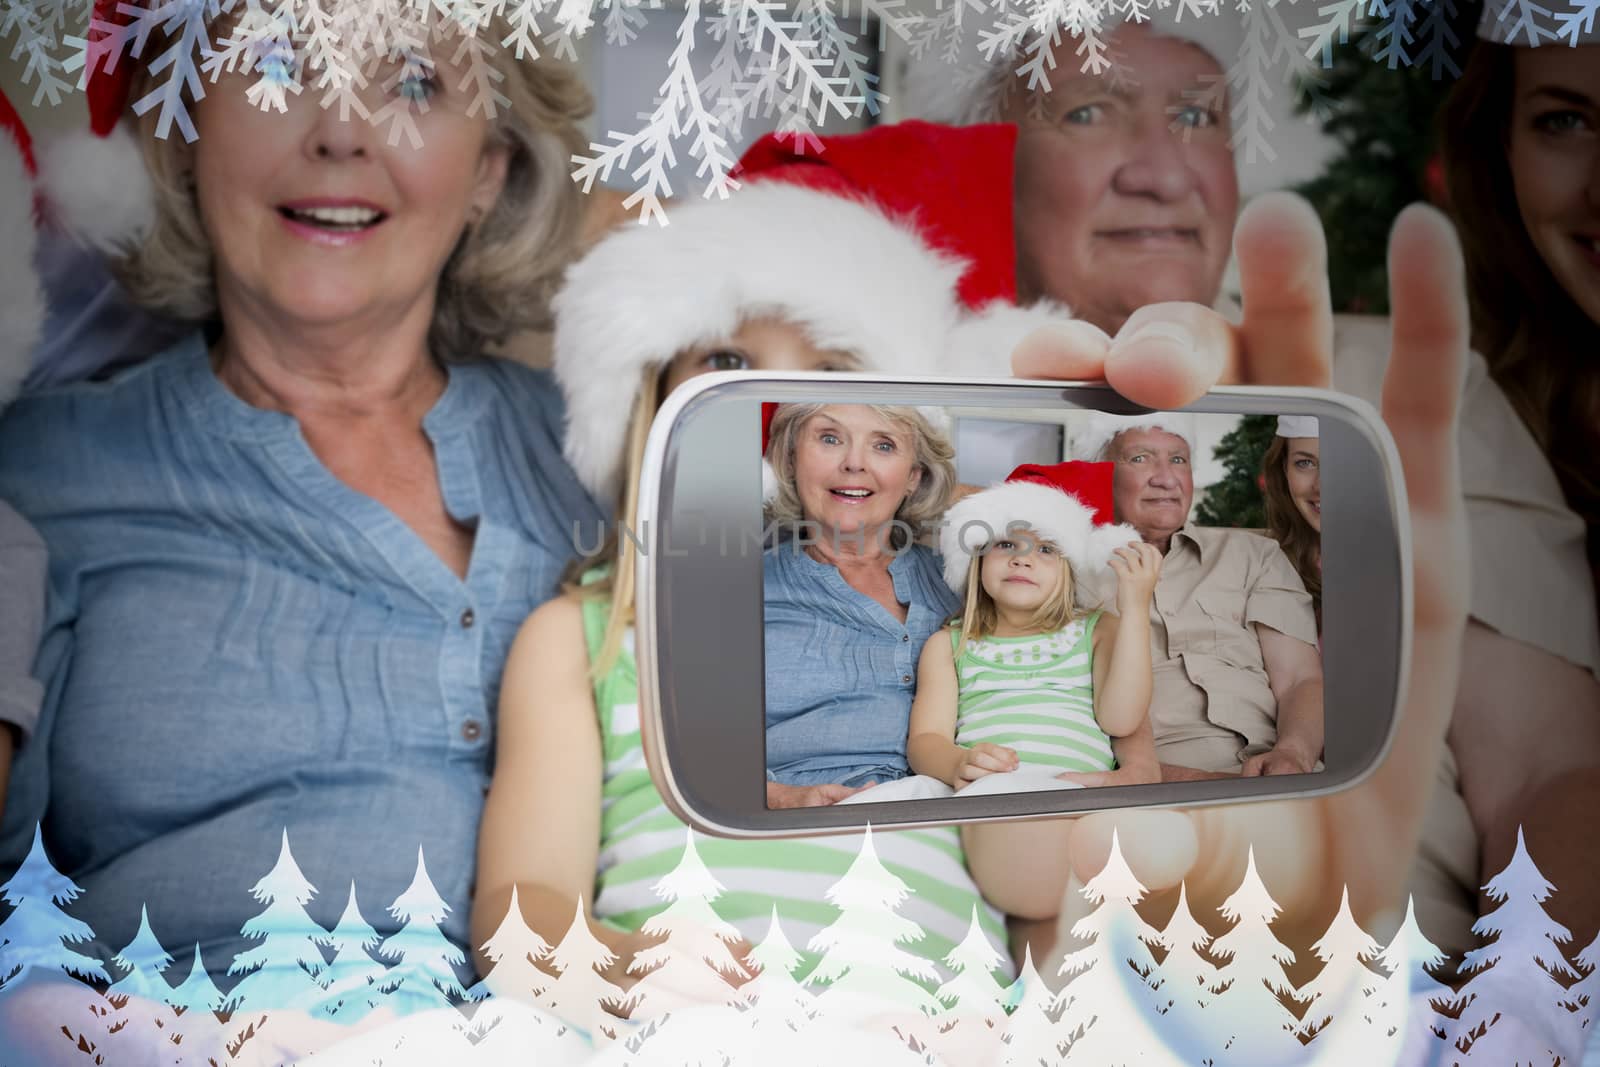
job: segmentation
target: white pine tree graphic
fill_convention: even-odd
[[[1006,992],[994,976],[998,970],[1003,973],[1004,961],[979,924],[977,907],[973,904],[967,935],[943,959],[953,976],[935,991],[935,996],[947,1006],[947,1012],[940,1017],[934,1048],[947,1063],[979,1062],[996,1049],[1004,1032],[1007,1019],[1002,1003]]]
[[[1578,976],[1565,959],[1560,946],[1571,940],[1569,931],[1549,917],[1542,906],[1555,890],[1529,857],[1520,828],[1512,860],[1483,889],[1498,906],[1473,924],[1473,932],[1492,941],[1466,954],[1462,971],[1473,976],[1458,990],[1463,1003],[1462,1014],[1448,1033],[1457,1049],[1465,1053],[1464,1062],[1505,1066],[1528,1064],[1548,1067],[1577,1037],[1570,1012],[1563,1006],[1568,994],[1559,978]]]
[[[1124,860],[1115,830],[1104,868],[1083,886],[1080,893],[1097,907],[1070,928],[1073,937],[1090,944],[1066,955],[1057,974],[1072,977],[1061,993],[1066,1012],[1061,1021],[1069,1042],[1068,1055],[1089,1063],[1118,1064],[1138,1059],[1137,1034],[1149,1034],[1145,1023],[1154,1013],[1155,997],[1148,980],[1157,967],[1149,946],[1169,947],[1164,934],[1142,920],[1134,908],[1147,893]]]
[[[810,938],[807,949],[820,957],[804,984],[823,989],[817,996],[817,1013],[823,1019],[844,1023],[890,1011],[902,1018],[901,1035],[926,1047],[937,1027],[924,1019],[942,1011],[942,1004],[918,980],[932,985],[939,977],[933,963],[900,947],[926,935],[916,922],[898,914],[897,909],[910,893],[905,883],[885,868],[878,859],[869,825],[856,856],[844,875],[827,890],[824,897],[840,911],[839,918]]]
[[[1170,949],[1151,977],[1156,993],[1156,1007],[1162,1013],[1156,1025],[1167,1045],[1182,1052],[1186,1060],[1200,1064],[1224,1062],[1218,1058],[1232,1035],[1219,1027],[1222,1015],[1213,1015],[1207,1010],[1225,984],[1215,964],[1205,953],[1212,937],[1195,918],[1187,899],[1186,884],[1181,884],[1178,903],[1162,934]]]
[[[1585,976],[1568,988],[1566,1004],[1577,1014],[1579,1028],[1593,1034],[1595,1020],[1600,1014],[1600,934],[1574,958],[1576,964]]]
[[[361,914],[357,900],[356,887],[352,880],[346,906],[328,940],[334,955],[320,978],[326,992],[317,1010],[340,1023],[353,1023],[382,1002],[380,983],[388,970],[370,954],[379,946],[380,936]]]
[[[1280,1063],[1302,1052],[1296,1033],[1300,1022],[1285,1006],[1280,997],[1294,997],[1293,987],[1283,968],[1294,960],[1294,954],[1269,929],[1280,910],[1262,883],[1256,870],[1252,847],[1247,860],[1247,868],[1240,887],[1222,903],[1221,914],[1235,925],[1212,943],[1211,952],[1226,962],[1218,968],[1218,979],[1229,983],[1207,1010],[1218,1014],[1216,1022],[1230,1034],[1224,1061],[1229,1064]]]
[[[656,895],[669,902],[666,908],[642,923],[640,932],[663,941],[637,953],[627,968],[628,973],[642,976],[631,992],[637,1003],[631,1018],[659,1016],[691,1004],[730,1004],[736,996],[728,977],[749,978],[749,974],[729,946],[740,939],[739,932],[716,913],[711,904],[724,890],[704,865],[694,845],[692,830],[686,830],[684,848],[677,866],[654,885]]]
[[[1445,961],[1445,955],[1426,936],[1417,924],[1413,902],[1408,899],[1406,917],[1390,943],[1375,960],[1388,974],[1367,1000],[1367,1020],[1378,1038],[1421,1051],[1444,1037],[1451,1020],[1439,1015],[1440,1009],[1449,1009],[1459,1001],[1456,994],[1431,974]],[[1425,1062],[1429,1057],[1407,1054],[1402,1062]]]
[[[202,1065],[206,1063],[208,1051],[216,1047],[222,1027],[214,1013],[220,1009],[224,998],[205,969],[199,944],[196,942],[190,972],[177,987],[167,989],[163,998],[175,1013],[167,1022],[170,1040],[176,1048],[167,1062],[185,1065]]]
[[[445,937],[439,925],[450,910],[427,875],[423,853],[419,847],[417,866],[412,882],[390,907],[390,914],[403,925],[381,943],[380,955],[396,960],[379,984],[381,991],[390,995],[389,1004],[401,1015],[414,1011],[450,1007],[454,999],[466,996],[455,968],[465,962],[465,953]]]
[[[815,999],[794,976],[804,957],[794,948],[782,929],[774,903],[768,928],[760,943],[747,954],[745,962],[756,975],[738,991],[740,999],[747,1005],[752,1029],[776,1042],[801,1030],[812,1017]]]
[[[615,1038],[621,1022],[616,1014],[606,1009],[609,1004],[618,1012],[625,1011],[632,1002],[631,995],[604,977],[602,971],[616,962],[617,956],[594,936],[589,927],[583,902],[580,898],[572,925],[548,956],[548,963],[559,972],[544,992],[543,1003],[565,1021],[584,1030],[594,1039]]]
[[[114,1038],[113,1046],[127,1050],[157,1047],[167,1014],[164,1002],[172,987],[161,975],[172,964],[172,958],[150,929],[146,908],[142,906],[139,926],[132,940],[113,956],[113,965],[124,972],[105,992],[112,1009],[105,1021],[107,1033]]]
[[[537,966],[535,962],[551,954],[551,946],[527,925],[521,910],[516,887],[513,887],[505,918],[480,949],[493,966],[474,989],[474,998],[487,994],[502,998],[515,999],[532,1004],[545,992],[552,980],[548,973]]]
[[[63,907],[79,897],[81,889],[54,868],[44,850],[40,828],[36,826],[31,849],[13,876],[0,887],[0,896],[12,909],[0,926],[0,996],[22,985],[35,970],[42,975],[59,974],[110,981],[100,962],[66,946],[91,940],[94,934],[87,924],[67,914]]]
[[[1347,888],[1342,895],[1339,910],[1323,936],[1312,947],[1312,952],[1324,965],[1314,978],[1299,990],[1299,998],[1309,1003],[1302,1021],[1301,1033],[1316,1038],[1318,1051],[1326,1053],[1332,1044],[1343,1050],[1358,1050],[1375,1057],[1390,1043],[1369,1024],[1369,998],[1382,984],[1383,978],[1371,970],[1365,963],[1380,956],[1380,945],[1356,921],[1351,913]]]
[[[252,896],[267,907],[241,927],[242,935],[262,942],[236,955],[227,973],[245,975],[227,994],[224,1009],[246,1014],[295,1007],[308,1007],[321,998],[322,990],[317,978],[327,964],[320,947],[327,942],[327,932],[311,919],[304,908],[316,892],[294,862],[285,828],[281,841],[280,854],[272,870],[252,887]]]
[[[1031,946],[1026,946],[1024,961],[1017,978],[1005,991],[1004,1000],[1013,1006],[1002,1040],[1005,1046],[999,1050],[999,1067],[1034,1067],[1041,1063],[1054,1063],[1064,1053],[1057,1019],[1060,1005],[1057,997],[1038,972],[1032,959]]]

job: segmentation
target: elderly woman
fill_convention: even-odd
[[[952,447],[914,408],[817,404],[781,406],[773,417],[767,455],[780,487],[769,516],[779,525],[780,539],[764,556],[768,804],[774,808],[831,804],[867,786],[908,775],[905,747],[918,652],[960,603],[944,582],[937,554],[911,540],[920,527],[942,516],[956,483]]]
[[[142,126],[144,157],[159,193],[155,231],[122,269],[129,289],[147,303],[196,322],[195,333],[155,360],[104,384],[75,386],[22,400],[0,425],[0,492],[38,526],[50,549],[50,607],[37,671],[47,690],[37,735],[21,750],[6,810],[0,871],[16,866],[39,823],[52,862],[84,891],[73,912],[94,929],[99,954],[130,943],[147,908],[150,927],[187,970],[190,944],[219,976],[254,942],[240,927],[272,901],[303,903],[310,921],[331,929],[354,882],[365,918],[386,936],[404,924],[389,907],[424,871],[447,909],[438,923],[453,942],[465,944],[477,826],[487,785],[502,664],[518,625],[555,590],[574,522],[595,522],[601,513],[560,458],[560,398],[546,375],[481,357],[485,344],[539,317],[546,287],[574,243],[580,212],[564,168],[589,100],[573,74],[560,64],[502,62],[504,106],[492,121],[471,107],[444,45],[432,70],[392,63],[362,89],[367,108],[411,107],[422,145],[391,144],[383,129],[320,107],[315,92],[288,97],[286,114],[259,110],[245,75],[224,75],[191,109],[199,137],[191,146]],[[320,892],[306,903],[295,880],[264,881],[286,836],[300,874]]]

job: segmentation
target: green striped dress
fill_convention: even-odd
[[[1022,637],[991,637],[967,642],[955,659],[959,691],[955,741],[967,747],[983,741],[1015,749],[1021,763],[1080,772],[1107,771],[1116,767],[1109,737],[1098,725],[1094,713],[1092,667],[1092,634],[1101,611],[1076,619],[1058,632]],[[951,629],[953,650],[960,643],[960,629]]]
[[[685,825],[666,808],[650,777],[640,742],[634,636],[630,629],[615,667],[594,688],[604,754],[601,835],[593,908],[594,917],[625,930],[635,930],[667,905],[653,887],[676,867],[684,849]],[[861,834],[778,840],[731,840],[696,834],[695,845],[700,858],[725,891],[711,903],[715,912],[754,945],[765,937],[775,904],[784,934],[806,960],[798,973],[809,972],[818,957],[807,949],[812,938],[841,915],[824,895],[846,872],[861,847]],[[925,937],[901,944],[906,951],[942,966],[942,958],[966,936],[975,904],[981,926],[1010,969],[1003,916],[984,901],[966,869],[958,832],[953,826],[930,829],[874,833],[873,842],[879,861],[911,890],[896,912],[920,926]],[[598,655],[610,601],[598,598],[584,601],[582,612],[590,656]]]

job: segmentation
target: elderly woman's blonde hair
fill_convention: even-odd
[[[872,411],[910,435],[914,462],[923,472],[916,490],[902,504],[894,516],[915,536],[937,523],[948,509],[957,484],[953,445],[915,407],[868,404]],[[767,519],[781,530],[797,529],[806,519],[795,481],[795,449],[800,434],[807,422],[827,405],[822,403],[782,404],[772,418],[766,456],[773,469],[779,491],[767,509]],[[906,530],[896,528],[891,531],[891,544],[896,548],[904,547]]]
[[[578,123],[590,112],[593,102],[574,65],[546,57],[520,61],[503,48],[488,60],[505,78],[496,87],[511,103],[500,108],[490,127],[490,140],[509,149],[506,180],[496,204],[480,222],[469,226],[442,271],[428,345],[438,358],[453,360],[477,358],[486,347],[521,331],[550,327],[549,301],[562,271],[578,250],[583,210],[582,195],[568,175],[569,160],[585,143]],[[139,122],[142,155],[154,188],[154,224],[142,243],[115,264],[117,275],[137,303],[185,321],[208,321],[218,316],[211,245],[201,221],[190,168],[191,150],[180,135],[154,136],[159,109],[151,109]],[[139,100],[155,87],[147,64],[140,63],[130,99]],[[513,36],[501,15],[478,31],[497,42]],[[459,45],[449,39],[435,43],[440,55],[452,54]],[[169,42],[147,50],[145,55],[159,55]],[[213,33],[232,16],[225,15],[213,25]]]

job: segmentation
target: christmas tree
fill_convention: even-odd
[[[1208,487],[1195,509],[1194,521],[1199,525],[1241,527],[1252,529],[1264,529],[1266,522],[1264,501],[1261,485],[1262,459],[1276,432],[1276,419],[1271,416],[1246,416],[1216,444],[1213,456],[1224,464],[1224,477]]]
[[[1300,989],[1300,997],[1309,1002],[1301,1033],[1318,1037],[1322,1051],[1337,1040],[1343,1049],[1349,1047],[1349,1041],[1361,1042],[1361,1037],[1350,1038],[1370,1032],[1368,999],[1381,985],[1383,979],[1365,964],[1380,955],[1380,944],[1360,927],[1351,913],[1347,888],[1342,895],[1339,910],[1325,933],[1312,947],[1313,954],[1325,964],[1315,977]]]
[[[1381,1039],[1393,1041],[1415,1054],[1404,1055],[1402,1062],[1428,1062],[1429,1056],[1420,1052],[1444,1037],[1449,1020],[1439,1014],[1442,1009],[1452,1009],[1458,999],[1450,988],[1432,975],[1447,958],[1422,932],[1416,921],[1413,902],[1408,899],[1407,914],[1400,928],[1376,961],[1388,974],[1367,1000],[1367,1017],[1375,1035]]]
[[[175,1012],[168,1024],[169,1038],[176,1050],[170,1063],[186,1065],[205,1065],[215,1057],[215,1052],[222,1040],[222,1028],[215,1014],[225,999],[205,969],[199,944],[196,943],[189,975],[175,988],[169,989],[164,998]]]
[[[327,965],[320,946],[327,943],[327,932],[311,919],[304,907],[316,893],[293,859],[285,828],[282,837],[279,857],[271,871],[257,882],[250,892],[266,909],[244,923],[240,931],[246,938],[261,939],[259,944],[237,955],[226,973],[245,975],[228,993],[225,1009],[241,1014],[312,1005],[323,995],[317,977]]]
[[[417,867],[412,882],[390,907],[390,914],[403,925],[381,943],[380,954],[396,960],[382,980],[380,988],[391,996],[389,1002],[402,1015],[412,1011],[449,1007],[455,998],[464,998],[465,992],[455,968],[465,962],[465,953],[444,936],[440,924],[449,910],[426,873],[423,853],[419,847]]]
[[[1388,233],[1397,214],[1407,204],[1421,200],[1443,200],[1435,157],[1434,117],[1459,72],[1465,55],[1461,42],[1472,37],[1478,6],[1449,0],[1394,0],[1372,6],[1375,16],[1331,52],[1331,66],[1318,72],[1314,104],[1325,117],[1321,128],[1343,148],[1322,175],[1298,188],[1320,215],[1328,243],[1330,287],[1335,310],[1380,314],[1388,311],[1386,265]],[[1313,86],[1302,84],[1301,110],[1313,107]]]
[[[383,999],[378,985],[387,969],[371,955],[382,938],[361,914],[357,901],[355,884],[352,880],[346,906],[329,939],[333,952],[332,960],[319,978],[326,992],[318,1010],[337,1021],[348,1024],[362,1017]]]
[[[63,907],[79,897],[81,889],[54,868],[44,850],[40,828],[36,826],[31,849],[11,879],[0,886],[0,898],[13,908],[0,927],[0,995],[21,986],[33,970],[109,980],[101,963],[66,946],[91,940],[94,935],[89,925],[67,914]]]
[[[549,955],[551,946],[527,925],[522,913],[516,888],[513,886],[505,918],[480,949],[493,966],[475,988],[483,991],[474,995],[475,1000],[484,993],[503,998],[511,998],[534,1004],[549,986],[552,977],[534,964]]]
[[[1023,965],[1015,982],[1005,991],[1004,1000],[1014,1005],[1002,1039],[1004,1043],[999,1060],[1001,1067],[1029,1067],[1041,1063],[1054,1063],[1064,1052],[1058,1025],[1060,1003],[1037,970],[1031,956],[1031,946],[1026,946]]]
[[[1220,1062],[1219,1055],[1231,1035],[1224,1031],[1221,1016],[1212,1016],[1207,1010],[1225,984],[1214,962],[1205,954],[1211,936],[1194,916],[1187,900],[1186,884],[1181,884],[1178,904],[1162,932],[1170,949],[1150,978],[1156,992],[1156,1007],[1163,1012],[1154,1027],[1170,1048],[1180,1052],[1188,1061],[1200,1064]]]
[[[944,963],[953,973],[952,978],[937,989],[935,995],[947,1005],[947,1012],[940,1020],[940,1026],[933,1048],[946,1063],[979,1062],[998,1046],[1008,1018],[1003,1003],[1007,993],[996,978],[997,971],[1003,973],[1004,960],[979,924],[977,904],[973,904],[968,933],[961,942],[944,957]]]
[[[120,1056],[126,1054],[132,1059],[138,1051],[158,1047],[164,1037],[162,1031],[170,1014],[165,1002],[173,988],[161,975],[172,962],[172,957],[159,942],[150,927],[146,909],[142,906],[140,924],[132,940],[113,956],[113,964],[124,972],[105,992],[113,1010],[106,1020],[108,1035],[116,1036],[112,1046]]]
[[[617,961],[617,956],[593,934],[589,926],[583,901],[580,897],[571,926],[549,955],[548,963],[558,973],[544,993],[543,1004],[564,1020],[586,1031],[594,1041],[615,1037],[621,1025],[618,1015],[607,1009],[609,1004],[619,1014],[632,1005],[632,997],[619,986],[607,979],[602,972]]]
[[[1218,968],[1218,979],[1229,983],[1207,1009],[1221,1026],[1229,1030],[1232,1039],[1221,1062],[1240,1065],[1291,1063],[1302,1050],[1296,1033],[1301,1021],[1285,1006],[1285,998],[1294,999],[1294,988],[1283,968],[1294,961],[1294,953],[1273,934],[1270,928],[1280,909],[1262,883],[1255,867],[1253,848],[1249,852],[1246,871],[1240,887],[1222,903],[1221,913],[1236,925],[1213,941],[1211,952],[1227,962]]]
[[[795,974],[804,959],[784,934],[774,903],[768,929],[761,942],[746,955],[745,963],[756,975],[738,991],[740,999],[749,1006],[752,1028],[775,1040],[802,1029],[812,1016],[814,998],[797,980]]]

